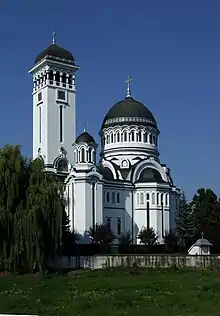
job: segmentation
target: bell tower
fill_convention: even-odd
[[[33,77],[33,159],[39,156],[44,160],[46,170],[60,173],[62,174],[68,172],[68,165],[72,155],[72,144],[76,137],[75,97],[76,99],[75,74],[79,67],[75,63],[73,55],[69,52],[56,44],[56,35],[54,31],[53,35],[52,44],[43,51],[37,56],[33,67],[29,72]]]

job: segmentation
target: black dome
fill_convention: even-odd
[[[76,139],[75,143],[85,143],[89,144],[90,143],[94,143],[95,145],[95,141],[94,139],[89,133],[85,132],[84,132],[83,133],[79,135]]]
[[[131,97],[126,97],[125,99],[118,102],[109,110],[104,119],[101,128],[103,128],[106,126],[111,126],[123,124],[133,124],[137,124],[144,123],[156,127],[157,125],[154,117],[148,108],[144,106],[141,102],[137,101]],[[117,119],[121,117],[122,118],[127,118],[124,120],[119,120]]]
[[[69,62],[74,63],[74,59],[72,54],[68,51],[61,47],[55,44],[52,44],[37,56],[35,60],[35,64],[36,64],[46,57],[50,59],[60,58],[61,59]]]

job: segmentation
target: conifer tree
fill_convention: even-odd
[[[181,246],[187,247],[191,246],[192,242],[194,242],[195,236],[195,231],[196,225],[194,216],[189,204],[186,199],[184,192],[183,191],[177,205],[176,224],[176,229],[180,242]]]

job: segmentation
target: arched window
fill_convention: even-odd
[[[62,78],[62,83],[65,84],[66,84],[66,78],[67,80],[66,75],[66,73],[63,73]]]
[[[139,199],[139,193],[137,193],[137,202],[138,206],[140,202]]]
[[[168,206],[168,194],[165,194],[165,205]]]
[[[111,136],[107,135],[107,139],[106,143],[109,144],[110,143],[109,139],[110,141],[110,137]]]
[[[83,147],[81,150],[81,162],[85,162],[85,150]]]
[[[152,144],[152,134],[150,134],[149,137],[149,143]]]
[[[93,158],[93,163],[96,163],[96,153],[94,149],[92,153],[93,155],[92,160]]]
[[[155,144],[157,147],[157,137],[155,137]]]
[[[138,132],[138,141],[141,142],[142,140],[142,131],[140,129]]]
[[[124,139],[124,142],[128,141],[127,140],[127,131],[124,131],[123,135]]]
[[[159,205],[159,193],[157,193],[157,205]]]
[[[113,143],[113,136],[114,136],[112,132],[111,134],[111,143]]]
[[[117,135],[117,142],[120,142],[120,133],[118,131],[116,135]]]
[[[67,172],[68,170],[68,164],[66,160],[62,159],[60,159],[57,164],[57,170],[61,172]]]
[[[73,156],[74,157],[73,160],[74,158],[74,163],[77,163],[78,161],[77,157],[78,159],[77,154],[77,152],[75,150]]]
[[[162,192],[161,194],[161,198],[160,196],[161,199],[160,204],[161,202],[161,206],[164,202],[163,200],[164,196]]]
[[[149,201],[150,199],[150,194],[148,193],[146,193],[146,200]]]
[[[131,131],[131,141],[134,141],[135,139],[135,135],[134,131]]]
[[[71,85],[72,85],[73,78],[71,74],[69,74],[68,79],[68,84]]]
[[[88,151],[88,162],[91,162],[92,156],[92,148],[90,147]]]
[[[52,84],[54,79],[53,76],[53,72],[51,69],[49,72],[49,79],[51,84]]]
[[[146,131],[144,134],[144,142],[148,143],[146,142],[148,142],[148,133]]]
[[[152,203],[154,206],[155,202],[155,193],[153,191],[152,196]]]
[[[144,193],[141,193],[140,196],[140,204],[142,204],[143,206],[144,202]]]
[[[57,83],[60,82],[60,73],[57,71],[55,75],[55,80]]]
[[[112,192],[112,204],[115,204],[115,192]]]

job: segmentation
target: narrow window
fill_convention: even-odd
[[[146,193],[146,199],[148,202],[150,198],[150,194],[148,193]]]
[[[92,159],[92,148],[89,148],[88,153],[88,162],[93,162],[91,161]]]
[[[155,204],[155,193],[153,191],[152,196],[152,204]]]
[[[120,193],[117,193],[117,203],[120,203]]]
[[[63,107],[61,106],[60,105],[59,110],[60,114],[59,112],[60,116],[59,119],[60,123],[59,121],[60,125],[60,142],[63,142]]]
[[[106,197],[106,201],[108,204],[110,199],[109,198],[109,192],[107,192]]]
[[[159,193],[157,193],[157,205],[159,205]]]
[[[42,113],[41,106],[39,106],[39,141],[41,144],[42,138],[42,131],[41,133],[42,127]]]
[[[141,142],[142,140],[142,132],[140,131],[138,131],[138,141]]]
[[[157,147],[157,137],[155,137],[155,144]]]
[[[137,193],[137,202],[138,206],[140,202],[139,199],[139,193]]]
[[[50,84],[53,84],[54,76],[53,77],[53,72],[54,71],[50,70],[49,75]]]
[[[111,133],[111,143],[113,143],[113,133]]]
[[[60,82],[60,73],[58,72],[56,72],[55,76],[55,80],[57,84],[58,86]]]
[[[117,221],[117,234],[120,235],[121,233],[121,218],[118,218]]]
[[[141,193],[140,196],[140,204],[144,204],[144,193]]]
[[[118,131],[117,136],[117,142],[120,142],[120,133]]]
[[[38,95],[38,102],[42,101],[42,93],[41,91]]]
[[[115,192],[112,192],[112,203],[115,204]]]
[[[168,194],[166,194],[165,197],[165,205],[168,206]]]
[[[62,78],[62,83],[66,84],[66,73],[63,73]]]
[[[163,194],[161,194],[161,206],[163,203]]]
[[[124,142],[128,141],[127,140],[127,133],[128,132],[124,131]]]
[[[83,147],[81,150],[81,162],[85,162],[85,150]]]
[[[144,142],[146,142],[147,144],[148,140],[148,135],[146,131],[144,134]]]
[[[131,131],[131,141],[134,141],[135,136],[134,131]]]
[[[111,219],[109,216],[106,221],[107,228],[110,230],[111,228]]]
[[[150,134],[149,137],[149,143],[152,144],[152,134]]]

